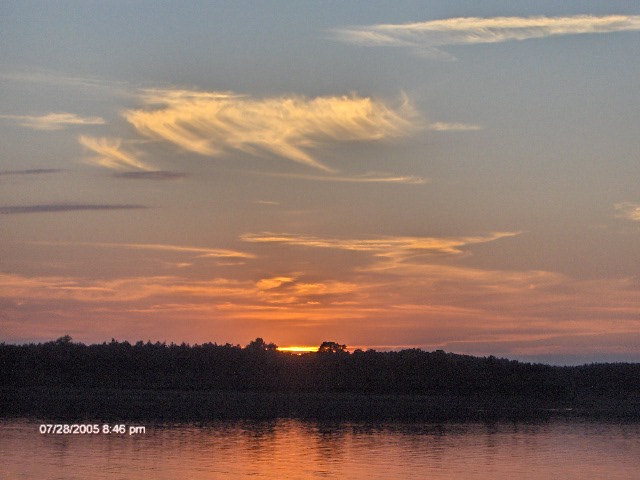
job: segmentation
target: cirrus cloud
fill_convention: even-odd
[[[464,253],[463,247],[472,244],[487,243],[503,238],[519,235],[520,232],[497,232],[484,236],[458,237],[418,237],[398,236],[380,237],[365,239],[322,237],[318,236],[263,232],[245,234],[240,237],[244,242],[261,243],[272,243],[285,245],[355,251],[370,252],[377,257],[383,257],[401,260],[417,255],[436,254],[447,254],[452,255]]]
[[[256,99],[227,92],[202,92],[182,90],[161,90],[155,89],[142,92],[145,107],[125,112],[125,118],[144,136],[171,143],[187,151],[207,156],[216,156],[228,151],[239,151],[255,155],[267,153],[325,171],[334,171],[314,157],[309,151],[325,143],[345,141],[371,141],[405,136],[420,127],[418,116],[406,98],[395,108],[379,100],[355,95],[310,98],[294,95]]]
[[[607,15],[603,16],[583,15],[557,17],[536,16],[526,17],[496,17],[488,18],[466,17],[400,24],[380,24],[339,28],[331,31],[335,39],[348,43],[367,46],[385,46],[409,48],[421,56],[451,60],[455,58],[437,47],[449,45],[457,45],[491,43],[566,35],[619,32],[640,30],[640,15]]]
[[[119,172],[112,175],[116,178],[135,180],[177,180],[185,178],[187,174],[180,172],[157,170],[151,170],[149,171],[133,171]]]
[[[295,174],[291,173],[252,172],[259,175],[282,178],[299,179],[303,180],[327,182],[350,183],[375,183],[398,184],[421,185],[430,181],[419,176],[395,175],[372,172],[361,175],[350,176],[322,175]]]
[[[133,168],[141,170],[149,171],[154,169],[145,163],[139,160],[135,154],[126,151],[122,149],[122,139],[99,137],[79,136],[78,142],[88,150],[97,154],[90,161],[96,164],[107,168],[120,170]]]
[[[33,242],[34,244],[56,246],[70,246],[74,247],[79,246],[101,248],[143,250],[149,250],[197,254],[201,258],[256,258],[251,254],[234,250],[217,248],[191,246],[162,244],[115,243],[93,242]]]
[[[64,129],[70,126],[95,125],[102,125],[106,123],[101,117],[82,117],[72,113],[61,112],[63,113],[51,113],[44,115],[35,116],[29,115],[0,115],[0,118],[15,121],[18,125],[36,130],[48,131],[52,131]]]

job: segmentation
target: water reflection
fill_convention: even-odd
[[[39,423],[31,421],[0,421],[0,478],[120,479],[147,478],[167,479],[254,478],[286,478],[413,479],[432,478],[501,479],[512,478],[545,479],[552,475],[559,478],[604,478],[608,480],[634,478],[640,470],[640,423],[620,424],[568,421],[549,421],[537,423],[504,423],[418,424],[331,423],[279,420],[262,422],[222,421],[193,425],[147,425],[145,435],[42,435],[38,433]]]

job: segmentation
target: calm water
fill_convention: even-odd
[[[632,479],[640,476],[640,423],[618,424],[571,421],[554,421],[536,424],[518,423],[474,424],[329,424],[291,420],[267,422],[215,422],[205,425],[145,425],[146,433],[129,436],[116,434],[78,435],[41,435],[36,421],[0,421],[0,479],[176,479],[247,478],[436,479],[447,478],[482,479]]]

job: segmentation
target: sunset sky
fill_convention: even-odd
[[[67,334],[84,343],[118,340],[245,344],[259,336],[281,346],[316,345],[328,339],[356,348],[397,349],[412,347],[567,364],[597,361],[640,361],[640,7],[637,1],[257,1],[55,1],[3,0],[0,11],[0,342],[48,341]]]

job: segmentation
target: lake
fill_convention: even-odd
[[[536,422],[458,423],[327,423],[314,421],[280,420],[259,422],[237,421],[215,421],[204,424],[159,425],[131,422],[123,425],[124,435],[116,424],[115,433],[103,433],[87,434],[40,434],[41,422],[30,420],[0,420],[0,478],[15,479],[198,479],[278,478],[307,479],[456,479],[637,479],[640,471],[640,422],[614,423],[560,419]]]

